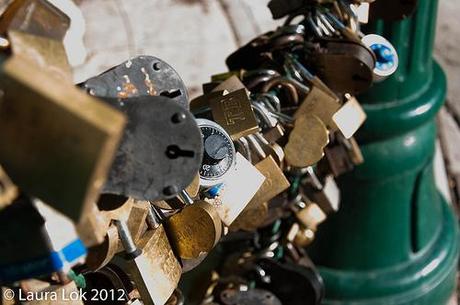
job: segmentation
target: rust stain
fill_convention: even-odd
[[[149,75],[144,67],[143,68],[142,66],[141,71],[145,76],[145,78],[144,82],[147,88],[147,93],[152,96],[156,96],[158,93],[153,83],[150,79]]]
[[[138,92],[138,90],[135,85],[131,83],[128,75],[124,75],[125,82],[122,84],[122,88],[118,87],[117,89],[121,89],[120,90],[117,95],[118,98],[127,98],[136,95]]]

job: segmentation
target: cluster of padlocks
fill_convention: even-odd
[[[65,294],[88,292],[87,297],[72,304],[89,304],[105,301],[111,304],[320,304],[324,291],[323,283],[306,251],[321,223],[339,209],[339,193],[334,179],[364,161],[353,135],[365,121],[366,116],[355,96],[395,72],[399,59],[391,43],[377,34],[363,35],[359,24],[365,21],[369,4],[363,1],[271,1],[269,6],[275,18],[287,17],[284,25],[253,40],[229,56],[227,62],[230,72],[212,76],[211,82],[203,85],[203,95],[189,101],[185,85],[171,65],[154,56],[138,56],[76,86],[72,83],[63,42],[69,23],[65,15],[45,0],[14,1],[0,13],[1,70],[0,137],[0,226],[1,230],[0,281],[4,290],[11,289],[32,304],[43,304],[32,297],[43,291]],[[178,286],[183,274],[192,273],[204,265],[208,268],[184,285],[184,294]]]

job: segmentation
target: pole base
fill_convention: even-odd
[[[333,305],[344,304],[363,305],[440,305],[447,304],[456,288],[457,261],[459,250],[459,233],[456,218],[452,208],[442,197],[439,201],[442,205],[443,215],[442,228],[434,241],[420,253],[418,253],[408,262],[387,268],[373,270],[353,271],[336,270],[322,267],[319,268],[326,285],[326,298],[322,304]]]

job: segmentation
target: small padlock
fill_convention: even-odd
[[[324,147],[329,143],[328,131],[325,125],[319,118],[314,115],[303,115],[296,119],[294,128],[289,137],[289,141],[285,147],[286,161],[292,166],[301,168],[310,166],[318,162],[324,156]]]

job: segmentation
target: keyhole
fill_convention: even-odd
[[[179,146],[175,145],[169,145],[167,148],[165,153],[168,158],[172,159],[176,159],[180,157],[187,157],[191,158],[194,157],[194,151],[188,150],[182,150]]]
[[[176,97],[181,96],[182,94],[180,90],[181,89],[176,89],[178,90],[162,91],[160,94],[160,96],[164,96],[172,99]]]

